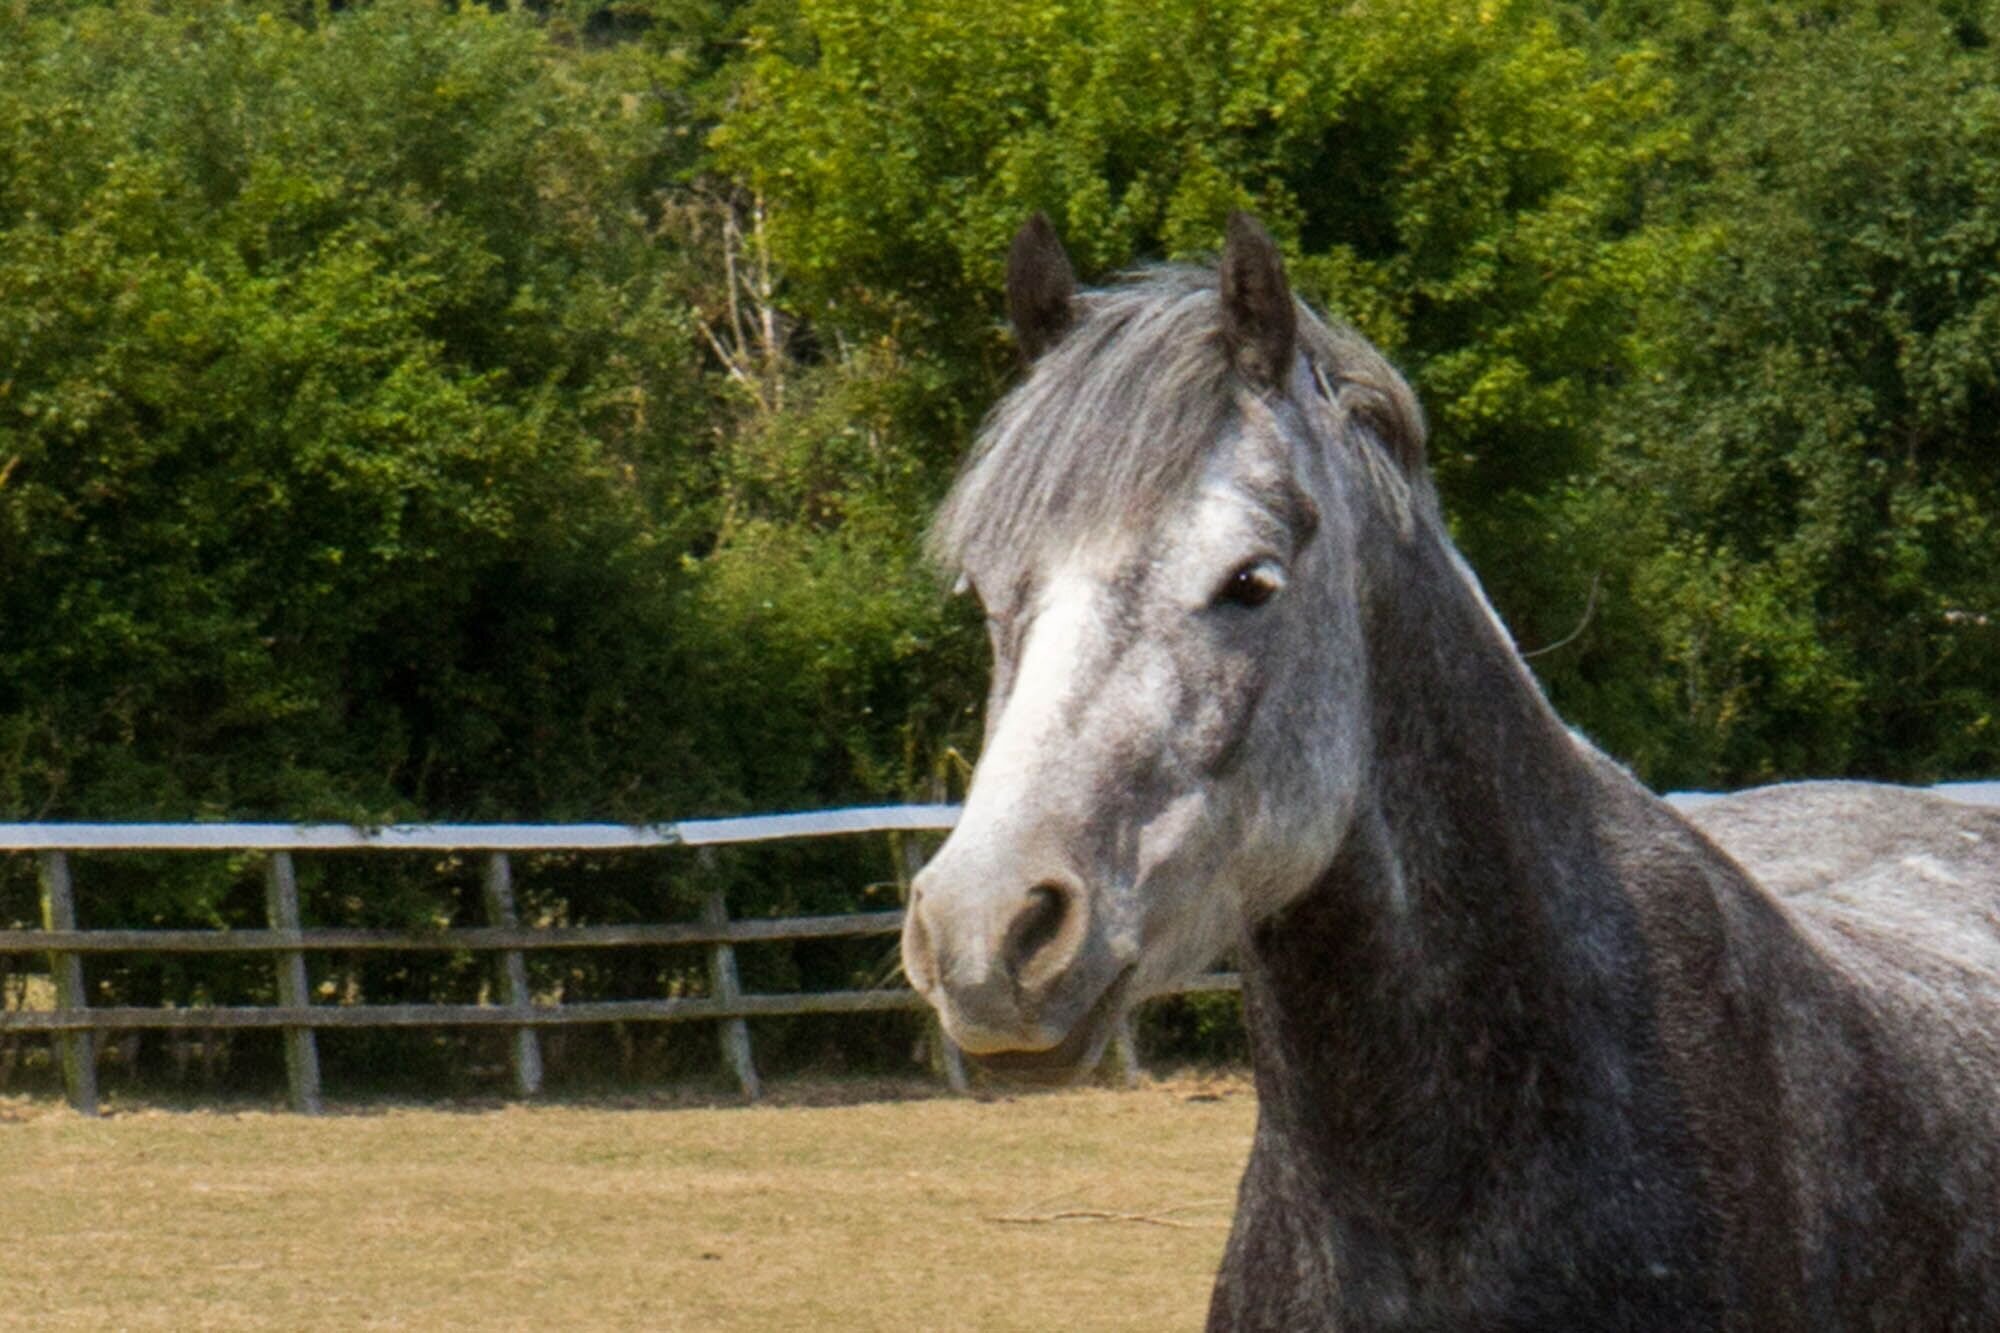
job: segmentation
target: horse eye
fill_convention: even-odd
[[[1268,560],[1257,560],[1245,564],[1233,572],[1218,591],[1214,599],[1217,604],[1225,603],[1246,608],[1260,607],[1269,601],[1283,586],[1283,578]]]

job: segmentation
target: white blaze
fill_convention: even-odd
[[[1000,712],[979,763],[955,837],[1032,796],[1050,768],[1048,746],[1062,739],[1062,715],[1074,691],[1074,676],[1095,623],[1097,588],[1091,580],[1066,572],[1051,580],[1042,594],[1006,699],[999,702]]]

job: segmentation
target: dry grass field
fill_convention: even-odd
[[[751,1108],[662,1102],[473,1108],[354,1108],[314,1120],[275,1112],[127,1110],[86,1122],[44,1101],[0,1100],[0,1202],[10,1253],[0,1269],[0,1324],[31,1329],[590,1328],[688,1330],[1166,1330],[1199,1328],[1255,1116],[1246,1081],[1175,1079],[1126,1091],[1086,1090],[974,1100],[851,1087],[777,1089],[776,1104]]]

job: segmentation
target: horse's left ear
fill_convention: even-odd
[[[1241,210],[1230,213],[1220,265],[1220,289],[1223,335],[1235,366],[1252,384],[1280,389],[1291,371],[1297,333],[1297,316],[1281,256],[1272,238],[1257,220]]]
[[[1055,344],[1074,322],[1075,272],[1047,216],[1037,211],[1018,231],[1009,250],[1006,294],[1009,319],[1024,358],[1031,362]]]

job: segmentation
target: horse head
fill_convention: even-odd
[[[932,552],[984,606],[994,656],[984,745],[957,828],[915,883],[903,940],[905,970],[962,1049],[994,1067],[1033,1074],[1093,1065],[1124,1007],[1205,967],[1251,922],[1303,890],[1336,852],[1364,777],[1370,729],[1362,589],[1376,527],[1393,539],[1436,514],[1422,462],[1422,423],[1410,389],[1359,336],[1324,324],[1292,296],[1278,250],[1259,223],[1235,214],[1217,268],[1154,267],[1109,290],[1079,293],[1055,233],[1039,216],[1018,233],[1009,258],[1008,306],[1029,372],[991,413],[932,530]]]

